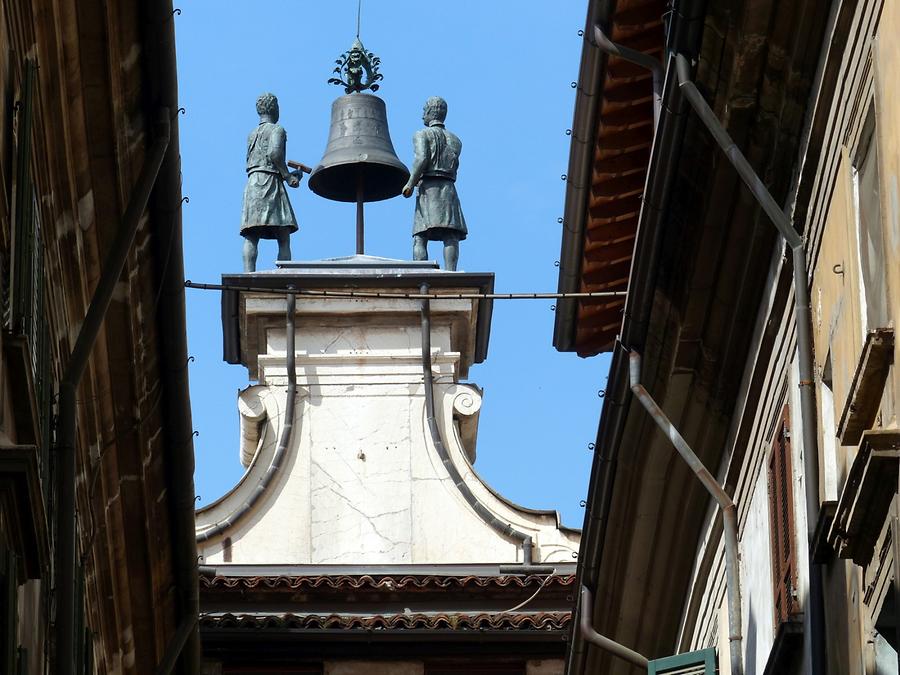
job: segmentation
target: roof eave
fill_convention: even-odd
[[[560,293],[576,292],[580,289],[584,242],[584,231],[589,189],[588,189],[598,113],[597,96],[600,92],[606,62],[605,55],[588,39],[595,24],[608,22],[615,9],[615,0],[595,0],[589,3],[586,19],[574,110],[563,220],[558,289]],[[576,322],[578,303],[571,299],[562,299],[556,305],[553,344],[558,351],[573,351],[575,347]]]
[[[194,536],[194,454],[187,363],[188,364],[181,209],[181,173],[178,134],[178,100],[173,9],[171,0],[158,3],[147,3],[144,9],[145,26],[154,27],[142,35],[146,54],[145,76],[148,83],[145,101],[148,108],[167,108],[171,115],[170,144],[155,184],[148,210],[153,224],[155,263],[161,281],[156,316],[160,331],[161,375],[163,390],[163,432],[165,436],[169,527],[171,533],[173,574],[179,623],[182,627],[192,625],[183,644],[177,638],[176,627],[172,626],[173,636],[166,655],[175,654],[178,674],[192,675],[200,671],[200,644],[197,623],[199,604],[196,543]]]

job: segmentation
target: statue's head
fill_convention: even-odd
[[[273,122],[277,122],[279,118],[279,108],[278,101],[275,95],[267,92],[263,94],[257,99],[256,106],[257,113],[261,116],[268,116]]]
[[[423,110],[423,122],[427,125],[433,122],[444,123],[447,113],[447,103],[442,97],[430,97],[425,103]]]
[[[357,66],[361,64],[365,55],[365,49],[357,36],[348,54],[348,63],[352,66]]]

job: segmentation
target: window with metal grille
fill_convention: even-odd
[[[14,225],[12,232],[10,270],[10,289],[8,327],[13,334],[25,335],[30,328],[29,323],[34,317],[32,293],[35,273],[43,270],[35,270],[36,236],[36,217],[37,213],[31,169],[31,157],[33,105],[33,96],[36,72],[36,64],[31,60],[26,60],[23,67],[24,75],[17,106],[15,143],[16,147],[14,199],[13,203]]]
[[[40,449],[40,468],[43,485],[49,486],[49,455],[51,429],[53,382],[49,325],[46,312],[44,254],[39,203],[32,177],[32,136],[34,101],[37,68],[34,60],[28,59],[23,63],[23,78],[17,104],[15,132],[15,156],[13,213],[14,217],[10,250],[4,265],[3,312],[4,325],[10,334],[24,344],[38,417],[36,424],[38,435],[34,442]]]
[[[648,675],[716,675],[717,670],[715,649],[711,648],[662,658],[651,661],[648,665]]]
[[[768,476],[771,534],[772,574],[775,618],[775,628],[797,614],[795,544],[795,528],[793,507],[791,451],[789,417],[789,407],[785,406],[776,428],[768,468]]]

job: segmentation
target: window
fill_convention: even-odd
[[[38,445],[41,479],[45,487],[45,503],[49,500],[50,443],[52,412],[53,378],[51,359],[51,345],[44,285],[44,251],[39,203],[32,176],[32,131],[37,67],[34,60],[26,59],[22,65],[22,81],[17,98],[15,121],[15,156],[13,202],[13,221],[10,248],[3,260],[3,326],[9,333],[8,349],[16,349],[21,356],[21,364],[10,370],[10,379],[31,384],[32,392],[14,391],[13,402],[17,443]],[[34,398],[34,406],[21,402],[32,394]]]
[[[876,137],[874,103],[868,112],[852,167],[854,195],[857,223],[857,245],[861,278],[860,291],[860,306],[864,338],[867,331],[888,326],[889,320],[885,283],[884,251],[882,234],[879,161]]]
[[[893,359],[894,334],[887,294],[888,277],[884,243],[885,232],[882,222],[878,137],[873,103],[867,113],[852,166],[853,189],[855,212],[855,243],[858,271],[859,332],[862,344],[848,397],[845,401],[838,430],[842,443],[855,446],[864,430],[883,424],[878,421],[879,412],[888,419],[895,415],[894,389],[885,386]]]
[[[834,410],[834,398],[831,356],[830,351],[821,370],[818,394],[821,414],[819,427],[821,447],[822,472],[824,479],[824,500],[836,502],[839,496],[839,482],[843,482],[843,475],[838,476],[838,457],[840,456],[841,473],[844,473],[844,454],[837,442],[837,433]]]
[[[14,222],[11,245],[11,259],[9,264],[10,282],[10,296],[7,308],[7,327],[13,334],[23,335],[28,332],[30,321],[34,316],[32,290],[36,271],[34,263],[36,247],[35,242],[37,213],[31,171],[31,152],[33,107],[33,95],[36,66],[32,60],[26,60],[23,66],[23,80],[17,103],[15,143],[15,182],[13,208]]]
[[[874,653],[875,667],[872,675],[898,675],[898,658],[896,649],[897,643],[897,631],[894,593],[889,590],[885,597],[882,608],[876,620],[872,638],[869,644]]]
[[[789,407],[785,406],[775,431],[768,467],[768,477],[771,529],[772,574],[776,630],[780,624],[788,620],[798,612],[796,594],[795,530],[793,507],[791,450],[789,420]]]

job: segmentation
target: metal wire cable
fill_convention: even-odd
[[[529,598],[515,606],[500,613],[509,613],[517,611],[534,600],[543,589],[551,578],[555,576],[555,570],[546,576],[538,588]]]
[[[337,290],[310,289],[296,289],[293,293],[304,296],[319,298],[351,299],[355,298],[388,299],[433,300],[461,299],[486,300],[541,300],[564,299],[596,299],[626,297],[627,291],[568,292],[564,293],[489,293],[447,292],[424,293],[420,292]],[[237,285],[198,283],[188,280],[184,282],[186,288],[205,290],[227,290],[278,295],[286,295],[290,292],[284,289]]]

